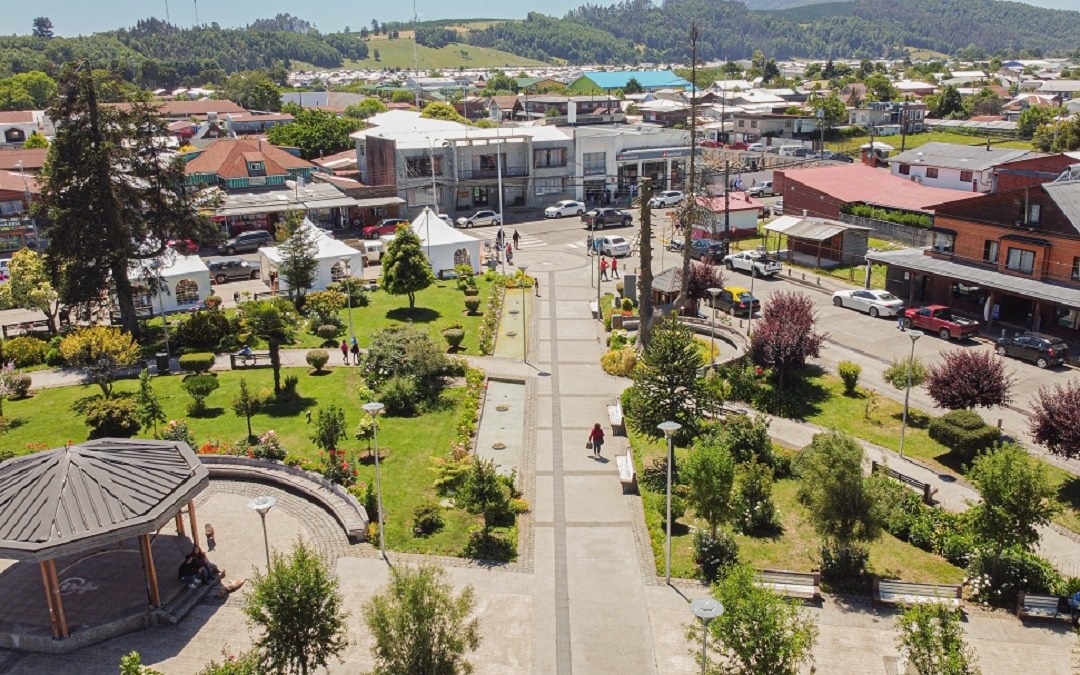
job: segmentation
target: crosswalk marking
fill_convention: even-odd
[[[539,238],[529,234],[520,235],[519,240],[519,244],[517,248],[522,249],[546,246],[546,242]]]

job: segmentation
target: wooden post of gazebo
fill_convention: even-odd
[[[59,589],[59,583],[54,560],[49,559],[40,563],[49,609],[50,617],[55,639],[67,638],[69,633]]]
[[[191,530],[191,538],[194,545],[198,546],[200,543],[196,512],[194,500],[190,500],[188,503],[189,522]]]
[[[182,509],[178,511],[175,517],[176,527],[178,535],[183,536],[186,534],[183,520]]]
[[[152,545],[149,534],[143,534],[138,537],[147,583],[149,590],[150,600],[152,607],[160,607],[161,602],[156,569],[153,558]]]

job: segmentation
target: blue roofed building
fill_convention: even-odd
[[[677,75],[670,70],[642,70],[638,71],[585,71],[582,76],[572,82],[568,88],[572,91],[581,91],[596,89],[607,92],[626,88],[627,83],[632,79],[636,79],[645,91],[654,91],[664,89],[689,89],[691,85],[689,81]]]

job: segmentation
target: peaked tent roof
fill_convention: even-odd
[[[413,231],[420,239],[423,245],[437,246],[451,244],[478,244],[480,240],[465,234],[459,230],[450,226],[433,212],[429,207],[425,207],[421,213],[413,220],[410,226]]]
[[[346,244],[342,241],[333,238],[323,231],[315,227],[310,219],[305,218],[300,227],[314,229],[317,246],[316,259],[320,260],[334,258],[351,257],[361,254],[358,250]],[[260,252],[277,265],[283,260],[279,246],[261,248]]]
[[[188,445],[180,442],[133,439],[101,439],[19,457],[0,463],[0,557],[39,562],[154,531],[174,516],[182,506],[202,491],[209,483],[208,471]]]

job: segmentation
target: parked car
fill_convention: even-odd
[[[723,288],[717,296],[714,304],[711,295],[705,298],[705,303],[719,311],[740,314],[745,313],[749,315],[760,311],[760,300],[756,299],[746,288],[735,286],[728,286]]]
[[[602,230],[606,226],[628,226],[632,224],[633,217],[630,212],[612,208],[599,208],[588,211],[581,216],[581,222],[585,223],[586,227],[591,230]]]
[[[454,226],[454,222],[452,218],[447,214],[443,213],[438,213],[437,217],[448,225],[452,227]]]
[[[207,265],[209,269],[211,278],[219,285],[229,281],[255,279],[260,278],[260,269],[242,258],[236,257],[221,258],[210,261]]]
[[[723,262],[728,269],[754,273],[759,276],[772,276],[782,271],[782,264],[777,260],[760,251],[752,250],[750,251],[743,251],[728,255],[723,258]]]
[[[948,340],[967,337],[977,334],[979,325],[978,321],[953,316],[949,307],[938,305],[932,305],[916,309],[912,308],[905,310],[903,324],[905,329],[914,327],[930,332],[937,333],[941,339]]]
[[[167,241],[166,245],[181,255],[194,255],[198,253],[200,249],[199,245],[192,240],[188,239],[174,239]]]
[[[764,181],[750,188],[746,191],[748,195],[755,197],[774,196],[776,193],[773,186],[773,181]]]
[[[682,237],[672,237],[667,243],[665,248],[669,251],[677,252],[681,252],[684,246],[684,241]]]
[[[815,156],[820,159],[832,161],[836,161],[848,163],[852,163],[854,161],[851,156],[831,151],[824,151],[815,154]]]
[[[669,190],[667,191],[662,191],[653,196],[649,203],[654,208],[658,208],[676,205],[682,202],[685,197],[684,193],[680,191]]]
[[[614,257],[622,257],[630,254],[630,247],[625,238],[618,236],[606,236],[601,239],[599,251],[602,255],[606,255]]]
[[[263,246],[270,245],[274,242],[273,236],[268,232],[264,230],[252,230],[240,234],[232,238],[227,240],[218,246],[218,252],[227,255],[234,255],[240,252],[251,252],[256,251]]]
[[[456,222],[457,227],[462,228],[487,225],[494,226],[502,225],[502,216],[492,210],[483,210],[475,212],[472,216],[458,218]]]
[[[546,218],[556,218],[576,215],[581,216],[586,210],[586,205],[582,202],[574,200],[562,200],[551,206],[546,208],[544,214]]]
[[[733,150],[748,150],[748,144],[744,141],[737,141],[729,144],[727,147]]]
[[[1053,365],[1062,365],[1066,362],[1068,355],[1068,345],[1060,338],[1038,333],[1027,332],[1010,337],[1003,337],[998,340],[996,348],[996,353],[1003,356],[1008,356],[1032,362],[1039,368],[1046,368]]]
[[[690,257],[704,263],[715,264],[721,262],[727,253],[728,248],[726,243],[713,241],[708,239],[699,239],[691,241]]]
[[[710,139],[707,139],[700,141],[699,146],[701,147],[716,148],[720,148],[724,147],[722,142]]]
[[[744,143],[744,149],[750,152],[767,152],[767,146],[763,143],[753,143],[746,146]]]
[[[361,232],[362,237],[366,239],[377,239],[385,235],[392,235],[396,234],[398,225],[410,222],[406,220],[398,218],[382,219],[375,225],[364,227]]]
[[[872,317],[887,316],[895,316],[903,310],[904,302],[887,291],[879,290],[860,290],[843,290],[835,292],[832,297],[833,305],[840,307],[850,308],[867,313]]]
[[[771,204],[770,209],[772,215],[777,216],[783,215],[783,200],[781,199]]]

